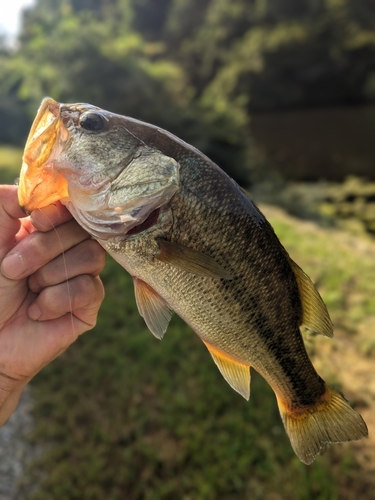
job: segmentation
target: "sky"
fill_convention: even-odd
[[[35,3],[35,0],[9,0],[11,1],[2,0],[0,8],[0,33],[5,34],[12,39],[17,35],[20,25],[21,13],[22,9],[31,5]]]

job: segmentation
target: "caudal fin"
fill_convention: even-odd
[[[327,443],[337,443],[361,439],[368,436],[368,432],[366,424],[361,416],[354,410],[350,406],[346,400],[337,392],[328,386],[326,392],[319,403],[312,408],[302,413],[289,411],[278,399],[279,408],[285,429],[290,439],[294,451],[301,461],[306,464],[311,464]]]

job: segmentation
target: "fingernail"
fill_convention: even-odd
[[[28,315],[30,319],[37,321],[41,317],[42,313],[39,307],[35,301],[28,309]]]
[[[15,252],[7,255],[4,259],[1,265],[2,274],[6,277],[10,279],[15,279],[21,276],[26,270],[26,266],[21,254]]]

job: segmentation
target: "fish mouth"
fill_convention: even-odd
[[[157,208],[150,213],[144,221],[137,225],[131,228],[126,234],[127,237],[134,236],[149,229],[155,225],[157,224],[159,215],[160,213],[160,208]]]
[[[25,146],[18,190],[18,200],[21,207],[28,213],[35,209],[44,207],[59,200],[68,200],[68,184],[64,177],[53,170],[53,160],[69,138],[70,134],[60,119],[61,104],[50,98],[45,98],[42,103],[34,120]]]

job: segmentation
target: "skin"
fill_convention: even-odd
[[[67,349],[81,334],[93,328],[96,323],[98,311],[104,297],[104,288],[98,275],[105,265],[105,252],[72,218],[69,212],[59,202],[34,212],[28,218],[17,203],[17,186],[0,186],[0,374],[0,426],[6,421],[16,408],[23,389],[36,373]]]

